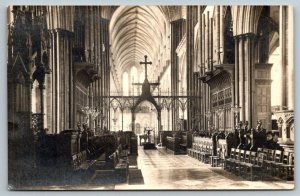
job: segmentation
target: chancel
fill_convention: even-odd
[[[294,189],[294,110],[293,9],[289,6],[226,6],[222,5],[210,6],[166,6],[24,6],[8,6],[8,58],[7,62],[8,82],[8,187],[13,190],[84,190],[185,189],[208,190],[241,189]]]

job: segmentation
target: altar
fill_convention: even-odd
[[[147,128],[144,129],[144,150],[152,149],[156,149],[156,147],[154,141],[155,135],[153,134],[154,132],[152,128],[147,127]]]

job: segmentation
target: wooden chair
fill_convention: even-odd
[[[196,146],[195,154],[195,158],[198,160],[202,159],[201,158],[200,156],[201,154],[202,144],[200,143],[199,142]]]
[[[211,148],[213,147],[206,145],[203,152],[201,154],[201,161],[204,163],[209,163],[209,156],[211,156],[212,149]]]
[[[263,148],[262,151],[263,153],[268,154],[268,153],[270,149],[266,148]]]
[[[203,144],[204,145],[201,145],[200,149],[199,160],[202,162],[204,162],[204,158],[203,160],[204,156],[205,152],[206,153],[207,146]]]
[[[241,149],[236,149],[235,152],[234,160],[232,161],[231,166],[231,172],[235,173],[239,172],[237,170],[237,168],[239,168],[240,155]]]
[[[196,156],[197,144],[198,143],[193,143],[192,150],[191,148],[190,156],[194,158],[196,157],[195,154]]]
[[[200,157],[202,145],[201,143],[197,143],[195,153],[195,158],[198,160],[200,160]]]
[[[272,172],[271,170],[273,176],[278,176],[280,172],[279,173],[279,169],[280,165],[284,164],[282,162],[282,151],[280,150],[276,150],[274,154],[274,161],[269,163],[271,164],[271,168]]]
[[[226,156],[227,150],[225,148],[221,148],[220,153],[220,163],[222,166],[223,168],[224,166],[225,160],[227,157]]]
[[[247,170],[251,165],[252,167],[251,160],[251,151],[247,150],[245,153],[244,160],[244,162],[240,162],[240,166],[239,164],[240,168],[239,168],[240,170],[239,171],[241,176],[245,175],[246,173],[247,175]]]
[[[199,143],[195,143],[193,148],[193,152],[192,156],[193,158],[197,158],[198,154],[197,156],[197,153],[199,149]]]
[[[240,175],[241,175],[241,168],[245,160],[245,150],[240,150],[238,157],[238,159],[236,161],[236,167],[234,168],[237,174]]]
[[[289,158],[285,159],[285,153],[283,159],[283,164],[279,166],[279,173],[281,174],[279,174],[282,179],[287,180],[294,180],[294,153],[289,153],[288,157]]]
[[[272,175],[272,164],[274,161],[274,156],[275,150],[269,149],[267,149],[265,161],[264,159],[264,167],[267,174]]]
[[[258,149],[257,147],[257,153],[263,152],[263,148],[259,147]]]
[[[210,157],[210,162],[212,167],[218,167],[219,166],[220,158],[221,148],[217,148],[217,155],[213,156],[212,154]]]
[[[257,158],[256,157],[256,153],[251,153],[251,163],[252,165],[250,167],[250,180],[253,181],[254,179],[254,177],[260,177],[260,178],[262,181],[265,173],[264,170],[264,164],[265,154],[263,153],[258,153]]]
[[[187,151],[188,156],[193,157],[192,155],[195,149],[195,143],[193,143],[192,146],[192,148],[188,148]]]
[[[230,153],[230,157],[226,159],[225,158],[224,165],[224,169],[230,171],[231,171],[231,166],[235,160],[235,156],[236,148],[231,148]]]

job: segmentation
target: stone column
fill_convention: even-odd
[[[209,10],[206,15],[206,37],[205,41],[206,45],[205,52],[206,50],[206,61],[207,61],[206,65],[207,71],[210,71],[210,51],[209,53],[210,49],[210,40],[209,42],[210,38],[209,32],[210,28],[209,15]]]
[[[206,47],[207,37],[205,29],[206,24],[205,20],[205,16],[206,15],[202,14],[202,19],[201,30],[202,38],[201,42],[202,48],[201,54],[202,52],[202,58],[201,67],[202,65],[203,69],[201,69],[201,76],[205,73],[206,67],[206,62],[207,58],[206,55],[207,49]]]
[[[135,113],[134,109],[131,109],[132,119],[132,131],[135,135]]]
[[[221,59],[221,63],[223,63],[224,53],[224,11],[223,11],[225,6],[220,6],[220,49],[219,49],[220,51],[218,52],[223,52],[219,54],[219,55]]]
[[[92,86],[94,85],[90,84],[90,86],[88,88],[89,93],[88,97],[89,99],[89,105],[88,103],[90,109],[91,108],[93,107],[93,91]],[[92,130],[93,127],[93,124],[92,119],[90,114],[88,118],[89,118],[89,126]]]
[[[199,65],[197,65],[201,67],[200,68],[199,72],[201,76],[201,72],[203,68],[202,69],[203,63],[202,65],[203,61],[202,63],[203,60],[202,55],[203,51],[202,53],[202,38],[203,40],[202,30],[203,26],[202,21],[202,12],[201,7],[203,6],[198,6],[198,21],[199,25],[198,29],[199,35],[198,51],[199,59]]]
[[[289,110],[294,110],[295,86],[295,75],[294,69],[295,65],[294,60],[294,50],[295,46],[294,41],[294,22],[293,7],[288,5],[287,10],[287,53],[287,59],[288,63],[287,67],[287,71],[288,95],[287,93],[288,98],[287,99],[288,105],[287,105]]]
[[[246,33],[248,34],[243,34],[235,36],[235,62],[234,77],[233,96],[234,102],[233,100],[234,105],[237,105],[241,107],[240,117],[239,115],[238,119],[242,121],[248,121],[250,126],[251,127],[255,127],[256,123],[254,120],[255,113],[254,102],[255,79],[254,70],[255,72],[254,57],[254,48],[256,35],[252,33]]]
[[[256,35],[252,33],[248,33],[246,36],[247,42],[247,71],[248,69],[247,76],[247,88],[246,93],[247,91],[247,97],[248,105],[247,103],[248,113],[248,118],[249,126],[251,127],[255,127],[256,124],[254,116],[255,112],[254,107],[254,99],[255,81],[255,77],[254,72],[255,74],[254,55],[254,45],[256,37]]]
[[[157,110],[157,114],[158,126],[158,131],[161,131],[161,110],[159,110],[158,112]]]
[[[44,127],[44,115],[45,117],[44,110],[44,94],[45,86],[42,82],[40,85],[39,83],[40,97],[40,103],[41,109],[40,107],[41,113],[41,128],[43,131]]]
[[[214,61],[213,55],[214,47],[213,43],[214,45],[213,26],[214,26],[213,22],[213,18],[214,17],[210,18],[210,52],[209,50],[210,54],[210,69],[211,71],[214,70],[213,64],[214,64],[213,60]],[[219,41],[218,39],[217,42]]]
[[[171,24],[171,72],[171,96],[174,96],[178,95],[179,88],[178,87],[178,77],[179,73],[178,66],[178,58],[176,53],[176,49],[182,38],[183,34],[183,27],[184,21],[180,19],[181,20],[172,21]],[[172,106],[172,130],[176,130],[176,121],[178,118],[178,108],[177,104],[174,103]]]
[[[279,43],[281,51],[281,71],[282,69],[281,80],[282,84],[281,89],[282,90],[281,95],[281,105],[284,107],[288,106],[287,105],[287,90],[286,92],[287,87],[286,68],[287,64],[286,59],[287,52],[286,51],[287,47],[286,49],[286,7],[284,6],[280,6],[280,23],[279,27],[280,31],[279,33],[280,37]]]
[[[222,63],[218,61],[221,60],[220,57],[220,33],[221,35],[220,30],[221,30],[220,27],[220,7],[222,6],[217,6],[216,11],[216,19],[217,23],[216,24],[216,48],[217,60],[217,64],[218,64]]]
[[[239,95],[241,111],[240,114],[240,119],[241,121],[245,121],[245,86],[244,80],[245,74],[244,59],[245,55],[244,46],[244,37],[245,36],[241,35],[239,37],[239,73],[239,80],[238,78],[239,86]]]
[[[187,46],[186,51],[186,56],[187,64],[186,62],[187,84],[187,96],[193,96],[194,86],[194,73],[193,75],[194,69],[194,30],[197,14],[197,6],[187,6],[187,17],[186,22],[187,20],[186,31],[186,42]],[[187,109],[187,130],[191,129],[193,109],[188,106]]]

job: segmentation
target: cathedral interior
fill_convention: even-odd
[[[208,190],[231,189],[294,189],[294,60],[293,9],[289,6],[193,6],[10,6],[7,10],[7,21],[8,137],[8,187],[13,190],[84,190],[187,189]]]

